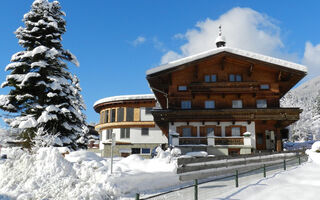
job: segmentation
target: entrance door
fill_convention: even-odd
[[[256,133],[256,149],[259,150],[265,150],[266,148],[266,138],[264,133]]]

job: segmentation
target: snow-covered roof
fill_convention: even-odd
[[[155,99],[155,98],[154,94],[140,94],[138,95],[126,95],[116,96],[104,98],[99,100],[94,103],[94,108],[97,105],[104,103],[112,102],[116,101],[120,101],[135,100],[153,99]]]
[[[150,75],[158,72],[173,68],[180,65],[204,58],[210,56],[223,52],[227,52],[241,56],[273,64],[282,66],[288,68],[304,72],[307,72],[307,67],[302,65],[287,61],[280,59],[251,52],[234,48],[226,47],[221,47],[219,48],[218,48],[199,53],[194,55],[179,59],[157,67],[147,70],[146,75]]]

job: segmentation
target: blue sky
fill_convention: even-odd
[[[115,1],[93,0],[89,1],[81,0],[74,1],[68,0],[60,0],[62,10],[66,12],[67,31],[63,38],[63,46],[75,54],[80,62],[80,67],[78,68],[70,64],[70,70],[80,78],[83,97],[87,106],[86,114],[89,122],[98,122],[99,116],[93,109],[93,103],[101,98],[118,95],[151,93],[145,78],[145,71],[167,61],[202,51],[211,48],[215,48],[214,41],[218,32],[218,25],[222,24],[223,33],[227,36],[227,46],[239,48],[289,60],[306,65],[310,68],[310,78],[320,74],[320,44],[320,27],[318,22],[320,18],[319,1],[268,0],[252,1],[227,1],[205,0],[194,1],[186,0],[171,0],[151,1],[147,0],[131,1],[113,0]],[[0,63],[0,83],[4,81],[8,72],[4,72],[4,68],[10,61],[11,56],[18,51],[22,50],[13,32],[23,24],[21,20],[24,14],[30,10],[33,0],[1,0]],[[7,94],[9,89],[0,89],[0,94]]]

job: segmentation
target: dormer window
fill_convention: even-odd
[[[229,81],[232,82],[241,82],[242,80],[242,76],[239,74],[229,74]]]
[[[217,81],[217,77],[216,74],[212,74],[210,75],[205,75],[204,78],[205,82],[208,82],[206,83],[211,82],[216,82]]]
[[[178,91],[187,91],[187,86],[183,85],[179,85],[181,86],[178,86]]]

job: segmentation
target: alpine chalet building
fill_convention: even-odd
[[[308,73],[305,66],[279,59],[225,46],[225,40],[220,31],[219,36],[216,41],[217,48],[194,55],[170,62],[164,65],[150,69],[146,73],[148,82],[162,108],[151,110],[155,122],[169,139],[169,145],[176,146],[184,152],[203,150],[215,155],[247,154],[254,151],[265,150],[282,151],[282,139],[287,133],[285,128],[299,119],[299,114],[303,111],[298,108],[280,108],[280,99]]]

